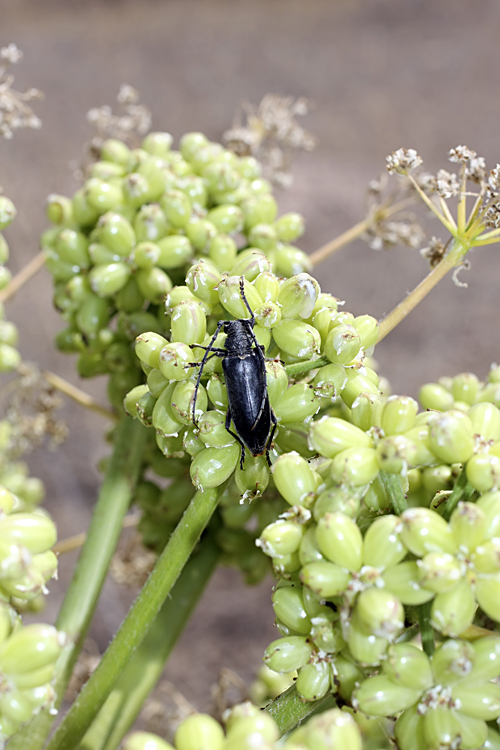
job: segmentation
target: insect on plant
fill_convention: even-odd
[[[193,422],[196,427],[196,400],[205,364],[213,356],[221,357],[228,399],[225,427],[229,434],[233,436],[241,446],[240,468],[243,469],[246,447],[254,457],[265,454],[268,463],[271,467],[269,452],[277,424],[277,420],[270,405],[266,377],[264,347],[259,344],[254,332],[255,318],[244,292],[244,277],[240,277],[241,297],[250,315],[250,319],[238,319],[231,321],[222,320],[218,322],[216,329],[208,346],[194,345],[205,349],[205,353],[200,363],[191,363],[191,366],[200,366],[193,397]],[[221,330],[226,333],[225,348],[213,347]],[[236,432],[230,430],[232,420]]]

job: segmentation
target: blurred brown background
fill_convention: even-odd
[[[384,170],[385,155],[402,146],[417,148],[430,172],[446,166],[448,148],[464,143],[486,157],[489,169],[499,161],[500,4],[495,0],[321,0],[167,0],[62,2],[55,0],[0,0],[0,46],[13,41],[24,51],[24,61],[14,69],[18,90],[33,86],[45,91],[45,101],[34,106],[43,121],[43,130],[19,132],[12,142],[0,141],[0,182],[18,207],[18,222],[7,232],[12,249],[11,269],[16,271],[37,252],[37,236],[44,227],[44,199],[49,192],[69,193],[77,189],[68,166],[92,132],[84,117],[89,108],[114,103],[121,82],[135,86],[153,113],[153,129],[170,131],[177,139],[188,130],[201,130],[216,140],[229,125],[242,98],[256,104],[267,92],[311,98],[316,107],[301,123],[318,137],[318,149],[295,159],[293,187],[278,195],[282,210],[297,210],[306,217],[307,231],[300,245],[310,252],[362,218],[366,184]],[[489,247],[474,253],[467,289],[458,289],[447,278],[377,350],[377,358],[396,392],[414,394],[422,382],[469,369],[484,377],[491,362],[499,359],[498,292],[500,277],[499,248]],[[264,647],[274,636],[268,582],[255,589],[244,589],[237,574],[223,570],[213,582],[167,669],[167,676],[198,708],[209,706],[209,686],[217,679],[219,666],[230,667],[247,679],[257,667]],[[61,537],[85,528],[99,481],[95,463],[104,452],[102,420],[69,404],[65,409],[72,436],[55,456],[44,451],[32,458],[33,472],[43,477],[47,487],[47,506],[58,520]],[[422,278],[428,268],[417,252],[404,249],[376,253],[359,241],[323,264],[318,272],[322,287],[346,300],[349,311],[382,317]],[[71,359],[53,352],[50,341],[61,324],[51,305],[50,278],[42,271],[9,306],[8,316],[20,326],[22,354],[76,382]],[[108,584],[92,631],[103,649],[128,605],[130,593]],[[50,614],[59,599],[70,568],[65,560],[60,582],[51,584]],[[82,384],[96,396],[103,392],[99,382]]]

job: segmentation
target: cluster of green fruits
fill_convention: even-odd
[[[279,741],[279,732],[272,717],[249,703],[234,706],[225,717],[225,731],[219,723],[207,714],[193,714],[182,721],[176,732],[174,740],[175,750],[246,750],[250,748],[272,750],[279,748],[286,750],[317,750],[329,748],[329,750],[361,750],[361,732],[351,715],[338,709],[332,709],[312,718],[288,735],[284,741]],[[174,746],[156,735],[145,732],[137,732],[129,735],[124,744],[124,750],[174,750]]]
[[[5,319],[3,304],[0,304],[0,372],[9,372],[16,369],[22,359],[16,348],[18,341],[18,334],[17,327],[12,323]],[[16,216],[16,209],[12,201],[6,196],[0,194],[0,290],[3,290],[9,283],[11,279],[11,273],[5,265],[9,258],[9,247],[2,231],[9,226]]]

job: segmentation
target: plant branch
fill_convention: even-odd
[[[320,700],[312,702],[306,702],[301,699],[298,694],[294,684],[263,709],[270,714],[276,723],[281,736],[292,730],[305,719],[313,714],[335,707],[336,703],[333,696],[329,694]]]
[[[172,591],[172,595],[166,600],[147,635],[136,651],[81,742],[78,750],[114,750],[137,717],[147,697],[161,676],[165,663],[183,630],[216,567],[219,555],[219,551],[211,536],[207,536],[201,541],[199,550],[186,565]]]
[[[313,369],[320,368],[330,363],[330,361],[327,357],[323,356],[318,358],[319,359],[295,363],[290,365],[286,365],[285,369],[288,375],[292,378],[305,373]]]
[[[52,386],[66,395],[80,405],[105,417],[116,421],[118,417],[113,411],[97,403],[89,394],[75,386],[51,371],[43,370],[42,375]]]
[[[380,475],[381,481],[387,496],[390,499],[393,510],[396,515],[401,515],[408,507],[407,501],[402,489],[397,475],[382,471],[381,470]]]
[[[196,492],[188,507],[173,533],[142,590],[104,655],[99,665],[85,685],[47,746],[47,750],[66,750],[77,747],[79,743],[130,660],[130,656],[142,642],[175,583],[213,513],[217,505],[220,488]]]
[[[466,474],[465,465],[461,471],[460,475],[458,477],[452,492],[448,498],[444,507],[443,517],[448,521],[460,501],[466,502],[470,500],[475,491],[473,486],[468,482]]]
[[[45,264],[45,253],[41,250],[31,261],[22,268],[20,272],[13,277],[5,289],[0,292],[0,303],[4,303],[14,296],[24,284],[28,282]]]
[[[64,649],[56,665],[55,691],[57,706],[61,703],[75,662],[85,639],[107,572],[121,532],[124,517],[131,503],[142,463],[142,454],[146,428],[139,422],[125,415],[116,428],[114,448],[99,495],[89,528],[86,540],[56,623],[57,627],[68,635],[70,642]],[[29,723],[21,728],[11,740],[9,750],[42,750],[55,717],[44,710]]]
[[[380,323],[378,343],[394,329],[425,297],[445,276],[449,271],[460,264],[461,259],[465,254],[469,248],[464,246],[456,240],[450,251],[430,272],[405,299],[396,306]]]

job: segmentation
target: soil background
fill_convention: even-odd
[[[385,156],[401,146],[417,148],[430,172],[447,166],[447,151],[463,143],[485,156],[490,169],[500,161],[500,4],[495,0],[241,0],[143,0],[139,3],[120,1],[0,0],[0,46],[13,41],[24,51],[24,61],[14,69],[18,90],[34,86],[45,92],[45,100],[34,107],[44,123],[41,132],[18,132],[12,142],[0,141],[0,182],[18,208],[18,220],[7,232],[12,251],[10,266],[14,273],[37,252],[37,237],[46,225],[44,203],[49,192],[71,194],[77,187],[68,164],[81,156],[83,143],[93,134],[84,116],[91,107],[114,103],[119,86],[126,82],[136,87],[153,114],[153,129],[170,131],[177,140],[186,131],[201,130],[216,141],[230,124],[242,99],[257,104],[266,92],[310,98],[316,106],[302,124],[319,138],[316,151],[296,157],[293,187],[278,194],[281,210],[299,210],[308,222],[300,245],[310,252],[363,218],[366,184],[384,170]],[[421,383],[469,369],[484,377],[492,361],[499,360],[499,248],[491,247],[475,251],[465,290],[447,279],[378,347],[376,355],[395,392],[415,395]],[[211,706],[210,687],[217,681],[220,667],[229,668],[248,681],[257,669],[265,646],[276,636],[269,599],[271,582],[245,589],[237,573],[223,569],[216,574],[167,667],[166,677],[197,709]],[[64,410],[72,435],[55,455],[41,450],[30,459],[31,469],[47,483],[47,508],[56,518],[61,538],[86,528],[99,484],[96,462],[105,452],[102,419],[68,403]],[[321,265],[317,274],[323,288],[346,300],[347,310],[383,317],[428,271],[418,252],[403,248],[376,253],[360,240]],[[71,358],[54,352],[51,340],[61,324],[51,302],[51,282],[43,271],[9,305],[8,316],[20,326],[22,355],[66,377],[102,399],[105,389],[100,381],[78,383]],[[90,634],[103,650],[129,606],[134,593],[108,582]],[[68,555],[61,563],[60,581],[52,583],[45,619],[54,617],[75,560]]]

